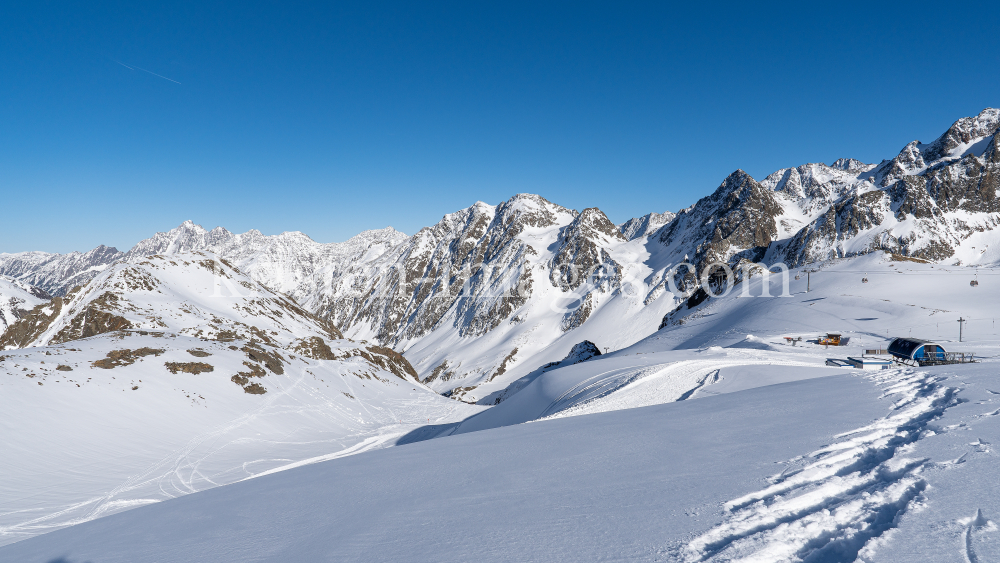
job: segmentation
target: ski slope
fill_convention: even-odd
[[[876,390],[862,381],[844,376],[791,384],[780,392],[755,390],[710,399],[504,428],[423,442],[294,469],[111,516],[0,549],[0,561],[44,562],[60,556],[71,562],[180,561],[513,561],[652,560],[676,547],[680,538],[719,521],[716,504],[740,495],[784,467],[779,463],[797,452],[821,448],[825,438],[851,429],[854,418],[873,419],[882,411]],[[792,423],[833,396],[838,408],[811,420],[806,431]],[[716,424],[702,424],[701,417],[710,413]]]
[[[686,401],[517,425],[422,442],[293,469],[122,513],[0,548],[0,562],[125,561],[660,561],[990,561],[997,553],[997,455],[991,440],[1000,430],[995,374],[996,362],[977,366],[856,373],[789,382]]]

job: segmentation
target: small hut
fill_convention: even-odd
[[[893,362],[890,360],[877,358],[863,357],[848,357],[846,361],[852,366],[859,369],[870,370],[878,370],[891,369]]]
[[[888,353],[899,360],[913,362],[921,365],[925,364],[942,363],[947,360],[947,352],[942,346],[936,343],[929,341],[911,338],[896,338],[888,345]]]
[[[821,335],[818,339],[818,344],[822,345],[831,346],[840,346],[846,344],[846,340],[842,338],[842,334],[838,332],[828,332],[825,337]]]

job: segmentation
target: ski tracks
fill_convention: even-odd
[[[943,386],[935,376],[912,370],[893,370],[869,375],[895,402],[889,414],[871,424],[837,436],[837,441],[795,461],[799,466],[772,477],[768,487],[728,502],[724,505],[725,521],[687,543],[680,558],[687,563],[733,561],[749,562],[855,561],[869,543],[897,525],[899,517],[921,499],[927,484],[920,472],[928,460],[908,456],[913,444],[928,432],[927,424],[942,415],[946,409],[957,404],[956,389]]]
[[[816,367],[815,363],[790,360],[777,360],[760,357],[756,354],[748,354],[728,359],[684,360],[668,364],[619,369],[596,375],[578,384],[564,393],[543,412],[539,419],[574,416],[661,404],[688,399],[697,391],[718,381],[721,368],[754,365],[772,365]]]

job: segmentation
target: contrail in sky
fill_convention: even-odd
[[[115,62],[131,70],[139,70],[178,84],[182,84],[182,83],[164,76],[160,75],[148,70],[144,69],[140,67],[133,67],[125,64],[117,60],[111,59]]]

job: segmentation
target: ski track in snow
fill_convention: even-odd
[[[373,406],[362,401],[361,406],[371,418],[367,423],[361,421],[348,410],[301,384],[306,376],[304,371],[297,380],[287,387],[268,394],[260,405],[227,422],[192,439],[183,447],[138,473],[131,476],[105,494],[74,503],[12,525],[0,527],[0,534],[29,533],[33,535],[86,522],[126,509],[154,503],[245,479],[249,479],[295,467],[356,454],[391,445],[392,441],[412,430],[414,423],[392,424],[412,419],[420,414],[437,414],[436,420],[448,420],[458,408],[457,403],[445,412],[424,409],[426,401],[392,403],[391,399]],[[297,461],[290,459],[260,459],[238,462],[222,468],[203,470],[201,465],[231,446],[249,440],[237,430],[247,427],[259,419],[286,414],[292,411],[305,416],[314,415],[336,418],[343,426],[352,428],[353,433],[330,440],[331,448],[338,448],[331,453]],[[257,473],[249,467],[258,463],[281,464]],[[292,391],[303,392],[313,400],[308,403],[292,396]]]
[[[941,385],[937,376],[912,370],[892,370],[865,375],[884,389],[884,396],[895,400],[891,412],[883,418],[863,427],[837,436],[837,441],[805,456],[790,460],[791,467],[770,479],[771,486],[725,503],[725,521],[690,541],[679,555],[686,563],[713,562],[731,562],[864,561],[866,549],[874,549],[868,541],[878,538],[897,525],[899,518],[909,509],[920,502],[927,484],[920,474],[929,460],[909,457],[913,444],[931,431],[926,425],[960,402],[956,398],[957,389]],[[973,552],[967,551],[969,561],[977,561]],[[959,464],[961,459],[946,464]]]
[[[713,359],[701,360],[684,360],[666,365],[657,365],[638,369],[627,368],[616,374],[609,372],[601,373],[581,382],[564,393],[543,412],[540,419],[559,418],[647,406],[688,399],[696,392],[718,381],[718,370],[728,367],[755,365],[770,365],[816,367],[815,363],[767,358],[762,354],[748,353],[745,357],[728,360]],[[714,373],[716,379],[708,381]]]

